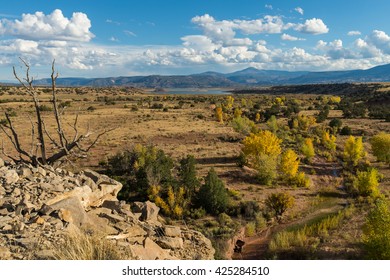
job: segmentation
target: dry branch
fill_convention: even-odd
[[[30,65],[24,60],[20,58],[25,67],[25,78],[20,78],[13,66],[13,72],[15,77],[26,90],[28,94],[32,99],[35,111],[35,125],[30,116],[31,132],[31,152],[27,152],[22,146],[19,140],[19,136],[8,113],[5,113],[6,121],[0,122],[0,127],[19,155],[19,159],[14,158],[5,153],[4,144],[2,147],[3,154],[15,161],[29,163],[35,165],[51,165],[63,158],[71,155],[81,157],[81,153],[86,153],[96,144],[100,137],[112,130],[105,130],[99,133],[89,146],[83,147],[82,142],[90,137],[91,133],[88,127],[85,133],[81,134],[78,127],[78,113],[76,116],[72,125],[70,125],[74,131],[73,137],[67,138],[64,131],[61,118],[62,114],[59,110],[56,86],[56,81],[58,77],[58,73],[55,69],[55,59],[52,63],[51,74],[51,84],[52,98],[50,101],[53,107],[53,116],[55,120],[57,136],[51,135],[47,129],[43,118],[41,114],[41,110],[37,91],[33,86],[33,78],[30,77]],[[53,151],[51,155],[47,155],[46,140],[53,147]],[[35,134],[37,137],[35,140]]]

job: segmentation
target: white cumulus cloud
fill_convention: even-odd
[[[349,36],[357,36],[361,35],[361,32],[359,31],[354,30],[350,31],[346,34]]]
[[[285,41],[302,41],[306,39],[302,38],[299,38],[285,33],[281,35],[281,39]]]
[[[95,36],[90,31],[91,23],[86,14],[78,12],[73,13],[70,19],[64,16],[61,10],[57,9],[50,14],[46,15],[42,12],[37,12],[33,14],[23,14],[21,20],[15,19],[16,20],[1,19],[0,34],[12,36],[23,39],[34,40],[59,40],[88,42]]]
[[[294,29],[303,33],[318,35],[319,34],[324,34],[329,32],[329,28],[326,25],[321,19],[313,18],[314,19],[310,19],[306,20],[304,24],[297,24]]]
[[[300,14],[303,15],[304,14],[304,10],[300,7],[296,7],[294,10]]]

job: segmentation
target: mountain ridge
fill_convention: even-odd
[[[305,71],[262,70],[252,67],[226,74],[210,71],[196,74],[182,75],[157,75],[135,76],[124,76],[100,78],[88,78],[70,77],[57,79],[57,85],[62,86],[87,86],[96,87],[125,86],[147,88],[209,88],[222,87],[226,88],[256,86],[290,85],[305,84],[341,83],[352,82],[386,82],[390,81],[390,64],[386,64],[364,70],[326,71],[317,72]],[[41,79],[35,81],[35,85],[50,85],[51,79]]]

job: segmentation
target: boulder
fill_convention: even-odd
[[[49,204],[50,207],[55,210],[58,210],[58,215],[60,219],[66,222],[71,223],[78,227],[80,227],[84,226],[89,223],[88,222],[88,217],[80,201],[77,197],[68,197],[53,204]]]
[[[164,234],[169,237],[181,237],[181,231],[180,227],[174,226],[165,226],[164,229]]]
[[[11,169],[12,170],[2,170],[2,174],[0,176],[4,178],[6,184],[11,184],[15,183],[19,180],[19,176],[15,170]]]
[[[177,259],[170,255],[168,250],[164,250],[159,246],[152,240],[150,238],[146,238],[143,245],[134,245],[130,247],[132,254],[141,260],[168,260]]]
[[[144,207],[142,211],[141,220],[151,222],[157,222],[158,218],[158,214],[160,209],[157,205],[149,201],[147,201],[144,203]]]
[[[184,244],[183,239],[178,237],[168,237],[164,236],[166,237],[161,237],[156,240],[156,242],[161,248],[166,249],[171,249],[173,250],[182,249]]]

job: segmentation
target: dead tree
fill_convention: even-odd
[[[38,93],[33,84],[33,79],[30,75],[30,65],[24,60],[20,58],[26,69],[24,78],[20,78],[13,66],[13,73],[15,77],[31,98],[32,100],[35,112],[35,120],[30,118],[31,130],[31,145],[29,151],[22,146],[19,135],[13,123],[9,113],[5,111],[5,121],[0,122],[0,127],[6,136],[10,141],[18,154],[19,158],[10,155],[5,152],[3,143],[2,148],[3,154],[16,162],[20,162],[29,163],[35,166],[42,165],[52,165],[62,159],[71,155],[76,157],[86,153],[95,145],[99,138],[110,130],[105,130],[99,133],[91,143],[84,148],[81,144],[92,135],[88,127],[85,133],[80,134],[78,127],[78,113],[76,116],[73,124],[69,124],[74,132],[72,137],[68,137],[64,131],[62,119],[62,114],[59,110],[56,86],[56,81],[59,73],[55,71],[55,59],[52,63],[51,76],[51,102],[56,125],[56,132],[54,136],[47,130],[41,111],[40,101],[38,97]],[[48,153],[47,144],[51,145],[53,149],[50,155]]]

